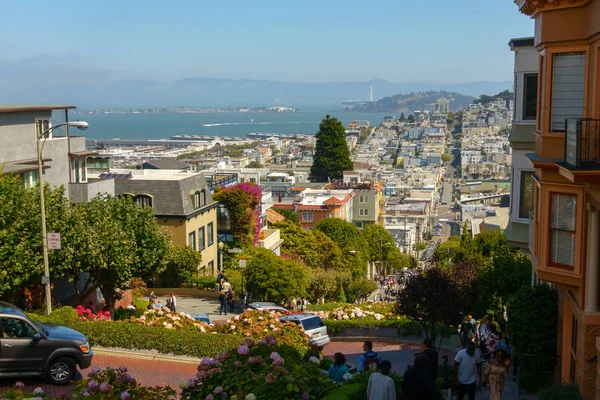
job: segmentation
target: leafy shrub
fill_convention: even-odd
[[[190,315],[183,312],[173,312],[169,309],[165,307],[148,309],[138,318],[131,318],[127,320],[127,322],[150,326],[163,327],[166,329],[171,329],[180,330],[187,329],[204,333],[209,332],[215,332],[212,324],[210,325],[204,322],[197,321]]]
[[[539,396],[540,400],[581,400],[581,397],[578,386],[566,384],[558,383],[549,386],[543,389],[539,392]]]
[[[185,330],[172,330],[154,326],[148,326],[129,323],[125,321],[94,321],[86,322],[74,320],[65,311],[56,316],[54,311],[49,317],[29,314],[30,318],[43,322],[51,322],[70,327],[77,330],[86,335],[92,346],[113,347],[131,349],[144,349],[157,350],[165,354],[185,355],[199,358],[213,355],[233,347],[242,342],[243,338],[233,335],[226,335],[206,334],[199,331]]]
[[[90,309],[79,305],[74,309],[78,315],[80,321],[90,321],[99,320],[106,321],[111,320],[110,312],[106,311],[100,311],[95,313]]]
[[[322,400],[365,400],[369,380],[371,373],[367,371],[356,375],[349,381],[343,385],[331,390]],[[399,400],[403,399],[402,387],[403,377],[401,374],[396,373],[392,373],[389,375],[393,380],[395,385],[396,397]]]
[[[75,389],[74,394],[77,398],[84,398],[92,400],[113,400],[136,399],[171,400],[176,399],[176,391],[168,387],[147,387],[139,385],[133,377],[127,373],[127,367],[121,366],[116,369],[110,367],[102,371],[98,368],[94,367],[89,374],[87,379],[83,379],[79,381]]]
[[[343,288],[343,284],[342,286],[341,284],[337,295],[337,301],[342,303],[346,303],[346,298],[345,293]]]
[[[523,390],[528,393],[535,393],[541,388],[550,384],[552,380],[552,377],[545,374],[540,374],[530,369],[520,366],[520,370],[518,376],[518,382],[519,388]]]
[[[203,358],[198,367],[198,372],[195,378],[190,379],[182,384],[182,399],[191,400],[235,396],[242,398],[253,393],[255,399],[303,399],[312,396],[318,398],[330,388],[332,383],[326,374],[322,373],[316,363],[301,361],[301,357],[293,347],[285,345],[279,345],[273,335],[269,335],[257,343],[249,339],[237,348],[211,358]]]
[[[210,276],[206,276],[194,277],[190,278],[189,283],[192,287],[200,289],[209,290],[214,290],[215,288],[216,280],[216,276],[208,275]]]
[[[356,280],[352,282],[348,285],[347,293],[346,294],[348,301],[352,303],[358,300],[366,299],[368,297],[377,289],[377,283],[371,280],[362,279],[364,280]]]

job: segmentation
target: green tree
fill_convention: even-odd
[[[369,134],[369,129],[365,127],[361,127],[360,130],[358,142],[361,143],[365,141],[368,138]]]
[[[285,217],[287,221],[293,222],[295,224],[299,224],[298,214],[295,211],[287,209],[278,209],[277,212],[278,213]]]
[[[402,122],[404,122],[406,119],[404,113],[402,112],[399,120]]]
[[[340,284],[336,300],[340,303],[346,303],[347,301],[345,293],[343,287],[344,286]]]
[[[454,113],[450,112],[447,115],[447,124],[450,125],[454,122],[456,118]]]
[[[280,230],[281,236],[284,241],[282,244],[282,253],[287,255],[299,262],[313,269],[321,268],[324,269],[343,269],[342,254],[337,244],[330,238],[321,231],[313,230],[305,230],[298,225],[288,221],[284,221],[274,226]]]
[[[1,268],[0,275],[0,294],[7,294],[12,295],[15,291],[28,282],[35,276],[42,275],[42,255],[41,221],[37,217],[39,213],[39,197],[34,189],[26,189],[17,175],[0,175],[0,264]]]
[[[462,300],[459,289],[456,284],[449,276],[447,272],[437,268],[430,268],[411,278],[405,288],[399,293],[394,311],[395,315],[403,315],[409,317],[421,325],[426,336],[430,338],[435,342],[437,335],[436,325],[441,323],[445,326],[456,324],[460,319],[460,310],[462,310]]]
[[[327,182],[328,180],[341,179],[343,176],[343,171],[352,170],[353,164],[350,158],[350,154],[345,137],[345,130],[343,125],[337,118],[327,115],[321,122],[316,136],[316,146],[310,173],[310,180],[314,182]]]
[[[264,165],[260,163],[257,161],[253,160],[245,167],[248,168],[264,168]]]
[[[449,161],[450,161],[451,157],[449,154],[445,153],[443,153],[441,157],[442,161],[445,163]]]
[[[255,249],[249,256],[244,274],[247,280],[247,288],[259,299],[282,302],[287,299],[306,295],[306,290],[308,286],[308,271],[306,267],[302,266],[291,260],[279,257],[267,249]]]
[[[411,123],[415,121],[415,119],[414,115],[410,114],[407,119],[407,121]]]
[[[351,270],[354,278],[363,277],[366,271],[366,265],[370,257],[370,253],[368,245],[359,229],[353,224],[347,221],[337,218],[326,218],[319,222],[316,227],[317,230],[322,232],[336,243],[341,251],[345,256],[347,269]]]
[[[349,302],[352,303],[362,300],[366,300],[377,288],[377,284],[372,280],[360,279],[351,282],[348,286],[348,288],[346,291],[346,296]]]
[[[308,292],[314,303],[322,298],[327,299],[332,298],[337,288],[339,273],[333,270],[326,270],[318,269],[313,271],[309,274],[308,281]]]
[[[168,253],[166,268],[160,275],[162,281],[175,281],[177,285],[182,282],[189,282],[191,278],[198,276],[198,273],[201,261],[201,253],[188,246],[183,247],[171,247]]]
[[[379,263],[381,259],[390,272],[396,271],[400,271],[404,268],[410,266],[410,256],[401,252],[395,244],[395,239],[383,226],[374,224],[368,224],[362,231],[363,238],[368,247],[369,261]]]

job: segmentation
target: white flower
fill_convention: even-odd
[[[256,396],[252,393],[251,393],[247,395],[246,394],[245,400],[256,400]]]
[[[349,319],[348,315],[343,315],[343,317],[342,317],[344,320]]]
[[[201,326],[200,327],[200,331],[204,333],[206,332],[205,328]]]
[[[236,329],[236,326],[235,325],[231,325],[230,327],[230,331],[231,329],[232,331]]]
[[[238,321],[239,320],[239,316],[237,314],[234,318],[235,321]]]
[[[141,315],[139,319],[143,321],[147,320],[146,319],[145,315]]]
[[[227,324],[231,324],[231,320],[227,320],[226,322]]]
[[[167,326],[167,322],[166,321],[162,323],[163,326]]]
[[[347,373],[343,375],[343,379],[346,381],[350,380],[354,377],[349,373]]]
[[[311,356],[309,359],[309,361],[314,362],[312,363],[319,364],[320,362],[320,361],[317,357]]]

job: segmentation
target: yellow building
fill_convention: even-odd
[[[201,252],[202,258],[201,268],[203,272],[214,274],[218,268],[217,231],[217,202],[213,200],[211,193],[202,174],[175,170],[127,170],[127,174],[114,174],[123,176],[115,178],[115,195],[130,195],[142,205],[153,207],[159,225],[163,226],[170,232],[174,245],[181,247],[189,246]]]
[[[526,154],[533,168],[533,210],[529,219],[529,246],[536,279],[554,284],[559,290],[558,354],[562,381],[577,384],[584,399],[598,398],[600,391],[600,369],[597,359],[600,348],[600,272],[600,0],[514,0],[521,12],[535,19],[534,45],[537,50],[539,66],[537,100],[536,124],[531,127],[534,138],[534,152]]]

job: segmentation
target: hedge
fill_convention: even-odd
[[[51,322],[70,327],[86,335],[92,346],[110,347],[143,350],[155,350],[165,354],[183,355],[193,357],[211,357],[237,346],[245,339],[234,335],[212,334],[183,330],[171,330],[160,327],[140,325],[117,321],[80,321],[71,317],[68,312],[57,311],[49,317],[33,314],[29,314],[30,318],[42,322]]]
[[[366,393],[371,372],[368,371],[355,375],[353,379],[333,390],[328,393],[322,400],[362,400],[366,398]],[[402,385],[403,377],[400,373],[392,373],[389,375],[394,381],[396,392],[396,400],[403,400]]]
[[[540,400],[581,400],[581,396],[577,385],[573,385],[567,384],[557,383],[540,390],[539,395]]]

